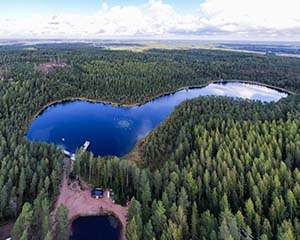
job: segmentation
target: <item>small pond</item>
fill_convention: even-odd
[[[90,239],[103,240],[119,240],[120,238],[121,229],[120,224],[117,219],[113,216],[103,215],[105,216],[92,216],[80,217],[76,219],[72,222],[70,240],[86,240]]]
[[[54,104],[46,109],[32,122],[27,133],[27,139],[34,141],[44,141],[49,143],[53,143],[71,152],[75,152],[77,148],[81,147],[86,140],[92,142],[88,149],[96,156],[106,156],[110,155],[123,156],[130,152],[138,141],[144,137],[170,115],[175,107],[185,100],[195,98],[201,96],[225,96],[270,102],[275,101],[287,96],[289,94],[263,86],[238,82],[228,82],[210,84],[205,87],[185,90],[181,90],[173,94],[160,97],[139,106],[129,107],[121,107],[108,104],[78,100]]]

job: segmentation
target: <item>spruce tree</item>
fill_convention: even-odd
[[[58,208],[56,212],[55,219],[55,238],[58,240],[67,240],[69,239],[68,226],[68,210],[65,206],[61,204]]]

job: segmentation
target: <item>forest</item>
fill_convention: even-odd
[[[142,155],[145,167],[138,166],[132,162],[117,158],[94,158],[91,153],[86,153],[76,163],[76,173],[90,183],[111,187],[115,190],[117,202],[124,203],[128,197],[132,198],[128,216],[127,239],[298,239],[300,228],[298,208],[300,203],[300,177],[299,173],[300,149],[299,123],[300,99],[295,95],[276,103],[267,104],[224,98],[201,98],[185,102],[177,108],[167,121],[156,129],[142,148]],[[83,97],[125,104],[144,102],[161,93],[173,91],[184,86],[205,84],[212,80],[227,79],[249,80],[272,85],[300,93],[300,59],[222,51],[200,50],[151,50],[144,52],[110,51],[92,47],[76,46],[58,48],[39,46],[33,50],[6,48],[0,50],[0,213],[0,223],[17,219],[13,232],[14,239],[67,239],[62,230],[66,224],[64,220],[67,210],[61,207],[57,217],[57,228],[55,233],[51,232],[49,213],[59,192],[59,186],[62,170],[62,153],[53,145],[28,141],[25,136],[26,129],[35,113],[49,102],[70,97]],[[48,65],[47,72],[42,69]]]
[[[201,98],[187,101],[178,107],[165,123],[157,128],[143,147],[143,152],[147,167],[142,169],[138,166],[125,160],[118,159],[94,158],[91,153],[83,156],[77,169],[86,180],[96,184],[98,183],[118,189],[117,195],[122,203],[129,195],[134,197],[129,208],[127,234],[127,239],[295,239],[299,239],[300,172],[298,167],[300,155],[299,115],[300,105],[298,96],[292,96],[275,104],[269,104],[224,98]]]

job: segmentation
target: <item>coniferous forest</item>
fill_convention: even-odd
[[[213,80],[227,80],[236,79],[259,82],[288,90],[297,93],[275,103],[265,103],[219,97],[200,98],[187,101],[177,107],[167,120],[150,134],[140,148],[141,158],[139,163],[117,158],[94,158],[92,153],[85,153],[76,163],[76,173],[89,183],[114,188],[117,202],[124,204],[128,197],[132,198],[128,214],[127,239],[175,239],[300,239],[300,96],[300,59],[224,51],[200,50],[150,50],[145,52],[113,51],[89,47],[65,47],[41,46],[33,50],[5,47],[0,50],[0,222],[16,221],[12,234],[13,239],[66,239],[64,219],[68,212],[62,206],[57,215],[58,229],[54,234],[51,230],[49,213],[58,194],[62,171],[63,154],[52,144],[30,142],[24,137],[33,115],[49,102],[72,97],[83,97],[122,104],[132,104],[142,102],[160,94],[173,91],[184,86],[205,84]],[[43,69],[45,63],[52,63],[54,67]]]

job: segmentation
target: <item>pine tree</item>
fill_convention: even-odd
[[[28,240],[28,229],[25,229],[24,232],[23,232],[21,237],[20,240]]]
[[[30,192],[33,196],[36,192],[37,182],[38,176],[37,178],[37,173],[35,172],[32,178],[32,179],[30,187]]]
[[[23,202],[23,197],[24,191],[26,188],[26,180],[24,168],[22,168],[20,177],[19,181],[18,192],[19,195],[18,200],[19,206],[21,206]]]
[[[42,223],[41,230],[43,238],[47,238],[46,237],[50,231],[51,229],[49,217],[49,213],[45,215],[43,220]]]
[[[42,222],[41,227],[41,232],[42,238],[45,238],[48,232],[51,231],[50,219],[49,212],[49,203],[47,198],[45,196],[42,200],[41,205],[41,211],[42,215],[40,217],[40,221]]]
[[[260,240],[269,240],[268,236],[266,234],[262,234],[259,239]]]
[[[252,202],[251,198],[247,200],[245,206],[246,216],[247,224],[251,226],[254,226],[255,213],[253,201]]]
[[[220,222],[221,224],[219,229],[220,239],[226,240],[229,239],[233,239],[237,240],[240,239],[240,234],[235,217],[233,215],[229,209],[227,208],[221,213],[220,218]]]
[[[22,210],[12,230],[12,238],[15,239],[21,239],[22,237],[22,235],[24,240],[25,235],[23,236],[23,234],[27,234],[29,234],[28,233],[32,219],[32,208],[30,204],[29,203],[25,203],[23,206]]]
[[[195,202],[193,203],[192,212],[191,228],[191,232],[192,238],[194,240],[198,239],[199,233],[198,235],[199,231],[199,218],[197,206]]]
[[[158,199],[160,197],[162,184],[162,178],[160,173],[157,169],[154,173],[153,177],[154,181],[155,197]]]
[[[68,232],[68,210],[65,206],[61,204],[58,208],[56,212],[55,219],[55,236],[57,240],[67,240],[69,239]]]
[[[1,189],[0,194],[0,219],[4,216],[5,208],[7,204],[8,198],[7,188],[6,185]]]
[[[131,219],[135,218],[135,222],[137,226],[137,233],[139,237],[141,237],[143,229],[143,224],[141,215],[142,211],[141,209],[141,205],[139,201],[135,200],[134,196],[131,201],[129,206],[128,211],[127,218],[128,216],[128,221],[131,221]]]
[[[284,220],[280,227],[279,226],[278,233],[278,240],[295,240],[294,231],[292,223],[290,221]]]
[[[267,238],[271,239],[273,236],[271,226],[269,221],[267,220],[269,219],[264,219],[263,223],[262,230],[263,235],[267,236]]]
[[[167,219],[165,215],[165,209],[161,201],[158,201],[156,205],[153,210],[152,209],[153,214],[151,218],[152,223],[154,228],[154,230],[156,234],[156,236],[160,236],[162,233],[165,227],[166,227]]]
[[[210,239],[210,236],[214,231],[215,235],[218,228],[217,223],[217,222],[215,218],[210,212],[209,210],[208,210],[201,214],[200,221],[200,233],[199,235],[205,239]]]
[[[147,182],[142,193],[141,200],[142,198],[142,209],[143,207],[142,216],[143,214],[142,218],[144,219],[148,219],[150,217],[151,211],[149,204],[150,204],[151,200],[151,191],[149,182]]]
[[[184,239],[190,238],[189,237],[189,228],[186,215],[183,208],[180,205],[178,208],[178,212],[176,220],[177,225],[181,228],[181,231]]]
[[[291,219],[293,219],[293,213],[297,206],[297,202],[293,193],[290,189],[287,192],[287,201],[290,214]]]
[[[166,193],[167,192],[163,192],[162,196],[162,200],[163,206],[166,208],[164,209],[169,209],[170,205],[168,197]]]
[[[47,231],[49,232],[47,233],[44,240],[52,240],[52,236],[51,231]]]
[[[131,240],[139,240],[140,238],[138,236],[137,228],[137,224],[134,216],[129,222],[127,225],[126,230],[126,239]]]
[[[170,182],[167,187],[166,190],[168,197],[170,203],[174,202],[176,198],[176,188],[174,183],[172,182]]]
[[[143,239],[146,240],[153,240],[155,237],[155,232],[154,234],[152,223],[150,219],[144,227],[143,232]]]
[[[81,169],[82,171],[81,166],[81,154],[77,154],[78,152],[77,150],[76,152],[76,156],[74,168],[74,171],[76,175],[80,175],[81,173]]]
[[[186,239],[183,234],[182,226],[179,225],[169,220],[168,223],[168,225],[166,233],[166,239],[175,240],[179,240]]]
[[[49,177],[47,175],[44,182],[44,188],[46,193],[49,191],[50,181]]]
[[[128,207],[128,212],[127,216],[129,221],[134,217],[137,215],[140,215],[141,211],[141,205],[139,201],[138,201],[133,197],[130,202],[129,209]]]
[[[184,187],[182,187],[180,192],[178,202],[178,206],[181,206],[185,212],[186,214],[187,212],[187,210],[189,206],[188,196]]]

